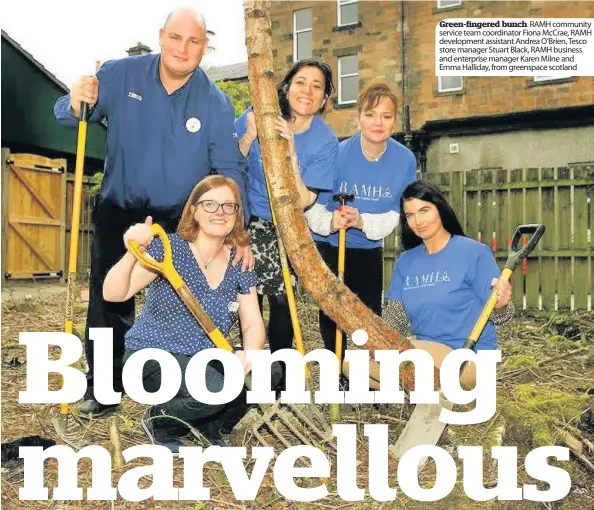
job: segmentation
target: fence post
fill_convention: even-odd
[[[1,264],[1,278],[3,282],[6,271],[7,250],[8,232],[9,225],[8,222],[10,181],[10,172],[7,161],[10,159],[10,148],[1,148],[2,168],[1,180],[2,196],[2,229],[1,252],[2,263]]]

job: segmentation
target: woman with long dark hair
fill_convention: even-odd
[[[416,347],[430,352],[438,368],[448,353],[463,346],[490,295],[493,286],[497,285],[497,301],[494,312],[479,338],[476,349],[497,349],[496,327],[506,324],[513,317],[514,309],[511,299],[511,284],[507,281],[498,281],[500,271],[489,247],[464,235],[463,229],[453,210],[439,189],[429,182],[417,181],[406,188],[401,196],[400,221],[400,235],[403,252],[396,262],[384,305],[383,316],[402,334],[412,333],[411,343]],[[476,366],[470,362],[462,375],[462,383],[472,387],[476,379]]]
[[[316,200],[319,192],[333,189],[335,177],[335,162],[338,149],[338,139],[320,116],[324,111],[330,96],[333,92],[332,71],[328,65],[316,59],[304,59],[294,64],[278,86],[279,101],[282,115],[275,121],[278,134],[288,140],[293,170],[303,209],[309,208]],[[264,295],[268,296],[270,314],[267,334],[271,351],[292,347],[293,332],[287,299],[283,283],[280,262],[271,211],[253,110],[249,108],[236,120],[235,127],[240,138],[239,145],[241,151],[248,160],[248,192],[252,216],[248,229],[252,251],[256,259],[255,270],[261,280],[258,289],[261,306]]]

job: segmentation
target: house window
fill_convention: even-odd
[[[342,56],[338,60],[338,73],[339,77],[338,84],[338,100],[339,104],[355,103],[357,101],[358,89],[358,68],[357,55]]]
[[[293,35],[294,47],[293,58],[295,62],[305,58],[312,58],[312,8],[299,10],[294,12],[293,27],[294,25],[294,37]]]
[[[547,81],[564,80],[572,77],[570,76],[572,75],[564,75],[562,76],[534,76],[533,78],[535,82]]]
[[[460,6],[462,2],[461,0],[437,0],[437,9],[443,9],[458,6]]]
[[[349,25],[358,23],[358,0],[338,0],[338,25],[341,26]]]
[[[462,90],[463,86],[463,81],[462,76],[438,76],[438,92],[444,92],[457,91]]]

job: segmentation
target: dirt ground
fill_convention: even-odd
[[[396,501],[380,503],[370,498],[367,490],[365,501],[348,502],[338,497],[334,467],[331,478],[324,480],[331,495],[317,502],[299,503],[288,501],[274,488],[271,464],[255,501],[239,501],[235,500],[220,464],[207,463],[204,476],[204,487],[211,487],[211,500],[202,502],[147,501],[135,503],[119,500],[112,502],[77,501],[63,502],[31,502],[18,500],[18,490],[22,485],[22,463],[2,463],[2,506],[7,509],[76,508],[110,509],[155,508],[202,510],[243,508],[300,509],[348,509],[500,508],[529,509],[546,508],[581,509],[594,508],[594,413],[592,407],[594,392],[594,313],[556,313],[520,314],[514,322],[500,331],[500,347],[504,357],[498,373],[498,405],[496,415],[488,422],[472,426],[449,426],[438,444],[452,454],[458,468],[458,482],[448,498],[434,503],[414,502],[399,490]],[[23,436],[38,435],[61,442],[51,423],[56,408],[46,405],[18,405],[18,392],[24,390],[27,370],[25,348],[18,345],[18,333],[28,331],[63,331],[64,295],[2,300],[2,442],[12,441]],[[528,452],[537,447],[554,444],[571,448],[571,461],[553,463],[568,471],[573,482],[568,496],[560,502],[542,503],[523,501],[472,501],[463,493],[463,462],[456,458],[457,447],[463,445],[482,445],[484,449],[484,487],[495,487],[497,483],[497,466],[490,456],[490,446],[518,446],[518,485],[534,483],[543,491],[548,486],[530,478],[523,469],[523,461]],[[358,487],[368,487],[368,451],[363,429],[364,423],[388,423],[390,444],[395,442],[413,408],[409,405],[355,406],[342,416],[343,423],[355,423],[358,427]],[[123,449],[148,442],[140,425],[140,420],[146,407],[124,398],[121,411],[115,420],[120,430]],[[307,298],[300,296],[299,308],[307,349],[321,347],[317,323],[317,309]],[[107,421],[93,420],[82,428],[78,426],[77,440],[83,445],[97,444],[112,449]],[[231,438],[234,445],[257,445],[243,422]],[[79,486],[88,487],[91,482],[90,462],[83,459],[79,465]],[[53,488],[57,483],[57,462],[48,460],[45,472],[46,487]],[[79,300],[76,305],[75,329],[80,332],[83,328],[87,303]],[[428,488],[434,484],[435,466],[431,461],[420,477],[421,484]],[[397,487],[397,461],[389,457],[389,487]],[[176,487],[184,486],[182,461],[176,459],[174,475]],[[112,468],[114,485],[125,471],[141,464],[134,462],[128,466]],[[300,486],[314,487],[320,484],[320,479],[302,479]],[[330,446],[322,445],[335,467],[336,463]],[[56,378],[49,380],[52,387],[59,387]],[[142,486],[150,486],[150,479],[142,479]],[[312,377],[315,387],[317,376],[314,369]],[[322,406],[321,411],[328,417],[328,409]]]

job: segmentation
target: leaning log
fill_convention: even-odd
[[[368,308],[331,272],[322,259],[313,241],[301,206],[295,181],[293,177],[287,141],[277,136],[274,121],[280,113],[273,66],[271,27],[268,2],[246,0],[245,12],[249,83],[264,168],[270,183],[271,203],[286,251],[293,267],[308,294],[310,294],[324,312],[348,335],[362,328],[368,335],[367,347],[371,357],[376,349],[397,349],[401,352],[414,347]],[[410,364],[401,368],[401,384],[408,390],[412,389],[414,372]],[[436,370],[434,382],[438,388],[439,378]]]

